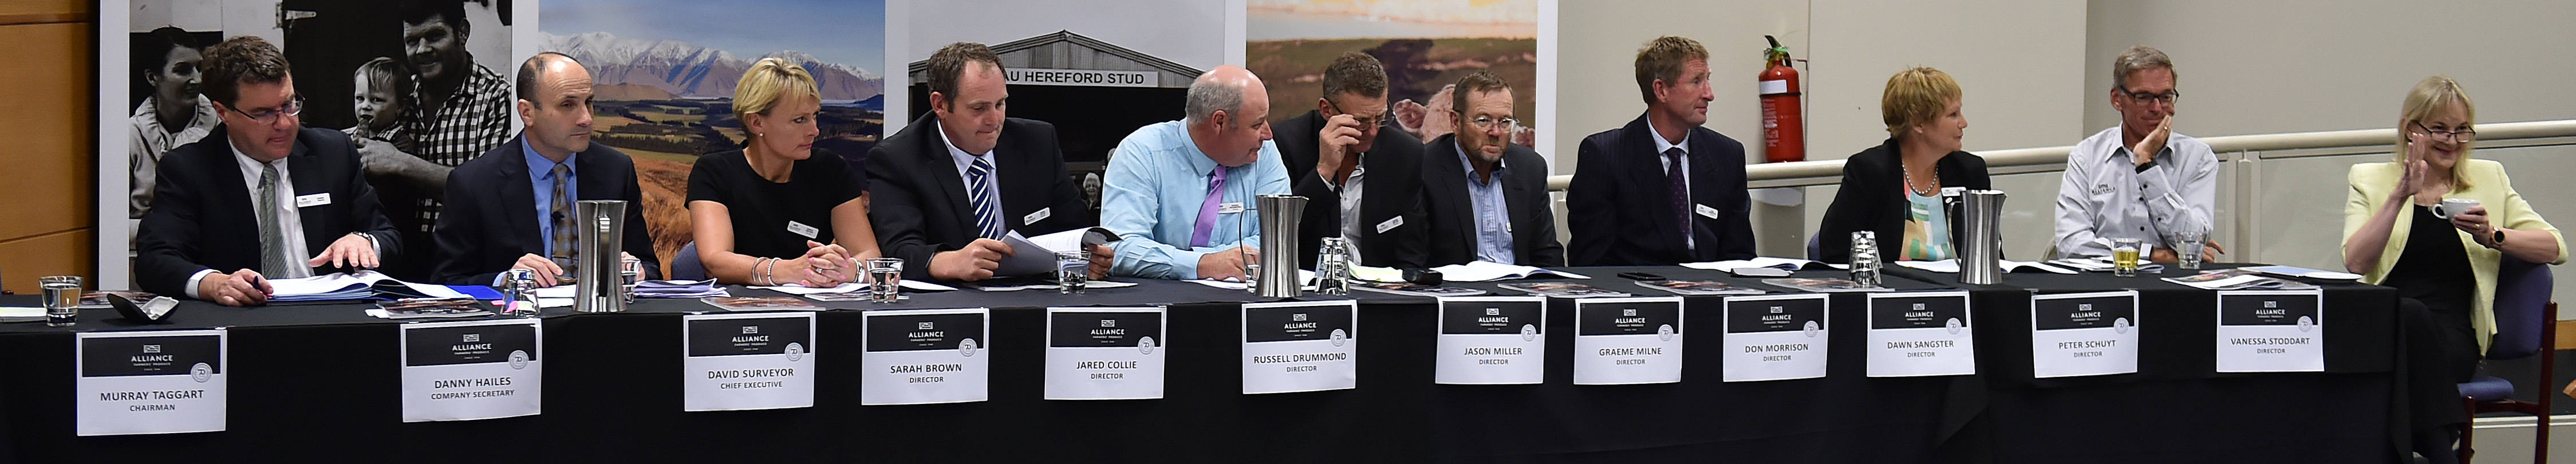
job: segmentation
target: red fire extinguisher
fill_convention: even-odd
[[[1766,36],[1772,47],[1765,50],[1767,69],[1758,75],[1763,139],[1766,149],[1765,158],[1767,162],[1792,162],[1804,160],[1802,100],[1798,72],[1791,65],[1792,61],[1787,48],[1780,45],[1775,37]]]

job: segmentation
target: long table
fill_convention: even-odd
[[[1433,382],[1437,304],[1428,298],[1360,292],[1357,389],[1303,393],[1241,395],[1239,303],[1263,301],[1245,293],[1168,280],[1066,296],[1046,291],[913,293],[904,304],[828,303],[819,317],[815,408],[682,413],[680,318],[715,309],[693,300],[639,300],[624,313],[578,314],[552,309],[544,317],[546,367],[542,415],[477,421],[405,423],[399,419],[398,323],[364,316],[358,303],[229,308],[186,302],[166,325],[136,325],[103,310],[83,313],[78,327],[0,326],[0,462],[166,462],[173,459],[256,457],[298,462],[681,462],[920,460],[943,462],[1815,462],[2394,462],[2402,453],[2404,414],[2393,289],[2362,285],[2328,285],[2325,373],[2215,374],[2214,293],[2155,280],[2102,275],[2008,274],[1998,286],[1958,285],[1955,275],[1890,270],[1887,284],[1902,291],[1958,289],[1971,292],[1980,375],[1873,379],[1865,375],[1864,295],[1832,295],[1828,376],[1819,379],[1722,383],[1718,336],[1687,345],[1682,382],[1672,384],[1572,386],[1572,300],[1552,298],[1544,385],[1440,385]],[[78,437],[73,432],[73,332],[227,327],[231,340],[228,430],[214,433]],[[861,309],[991,307],[990,401],[902,406],[859,406]],[[1167,395],[1161,400],[1051,401],[1042,399],[1044,307],[1167,305]],[[2137,374],[2034,380],[2030,366],[2030,297],[2039,293],[2137,289],[2144,321]],[[1574,268],[1598,287],[1656,296],[1611,275],[1627,270],[1781,290],[1709,270],[1655,268]],[[1722,297],[1685,297],[1685,312],[1715,315]],[[1840,271],[1799,271],[1802,277],[1840,276]],[[25,297],[4,297],[0,305],[33,305]],[[767,295],[767,291],[734,287],[736,296]]]

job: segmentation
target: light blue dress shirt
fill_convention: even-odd
[[[540,230],[541,256],[553,256],[552,239],[555,229],[553,205],[553,170],[557,163],[544,157],[533,149],[532,145],[522,139],[522,151],[531,179],[536,217]],[[566,194],[577,201],[580,197],[578,193],[578,169],[573,165],[577,152],[568,156],[562,164],[567,167]],[[570,218],[574,211],[561,211],[563,216]]]
[[[1243,213],[1220,213],[1207,247],[1187,247],[1217,163],[1196,147],[1181,120],[1145,125],[1118,143],[1104,172],[1101,225],[1122,238],[1111,245],[1116,257],[1111,274],[1166,279],[1198,279],[1197,263],[1204,254],[1243,245],[1258,245],[1259,225]],[[1250,213],[1258,194],[1290,194],[1290,182],[1275,145],[1265,140],[1255,163],[1229,168],[1221,200],[1225,203],[1239,203]]]
[[[1474,215],[1478,260],[1504,264],[1518,264],[1513,247],[1513,239],[1508,212],[1509,207],[1501,181],[1508,172],[1505,160],[1497,159],[1492,172],[1485,178],[1480,178],[1464,150],[1454,145],[1453,152],[1457,154],[1467,181],[1467,188]]]

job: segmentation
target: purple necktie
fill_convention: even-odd
[[[1677,147],[1666,150],[1664,154],[1668,161],[1667,175],[1670,188],[1671,203],[1678,216],[1680,231],[1687,242],[1693,231],[1690,214],[1688,188],[1685,178],[1684,168],[1681,163],[1684,151]]]
[[[1213,170],[1213,179],[1208,186],[1208,193],[1199,212],[1190,244],[1194,248],[1208,246],[1216,223],[1223,196],[1223,189],[1227,176],[1227,169],[1222,165]]]

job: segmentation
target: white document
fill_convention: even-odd
[[[816,320],[812,312],[773,312],[769,313],[721,313],[684,315],[682,321],[684,411],[711,411],[813,407],[816,378]]]
[[[1444,281],[1455,282],[1480,282],[1524,278],[1539,274],[1548,274],[1577,279],[1589,279],[1590,277],[1569,272],[1548,270],[1536,267],[1497,263],[1485,261],[1473,261],[1468,263],[1436,267],[1432,269],[1441,273]]]
[[[1034,237],[1025,237],[1016,231],[1009,231],[1001,241],[1013,248],[1013,254],[1004,258],[995,272],[996,276],[1014,276],[1044,274],[1051,275],[1059,270],[1054,252],[1082,250],[1083,234],[1095,228],[1076,228]]]
[[[399,333],[403,422],[473,420],[535,415],[541,412],[542,382],[542,338],[541,319],[506,319],[404,324]]]
[[[1798,270],[1809,264],[1814,264],[1819,262],[1800,259],[1765,257],[1758,257],[1748,260],[1736,260],[1690,263],[1681,264],[1681,266],[1697,269],[1729,271],[1741,268],[1774,268],[1788,270]]]
[[[1248,303],[1242,305],[1243,337],[1242,389],[1244,394],[1278,393],[1349,389],[1356,386],[1357,321],[1355,300],[1310,302]]]
[[[1573,383],[1579,385],[1605,385],[1679,382],[1683,359],[1683,297],[1656,297],[1585,298],[1576,300],[1576,331],[1574,347]]]
[[[1960,273],[1960,264],[1955,258],[1936,261],[1895,261],[1898,265],[1919,270],[1942,273]],[[2027,270],[2035,270],[2059,274],[2077,274],[2077,271],[2063,268],[2043,263],[2021,261],[1999,260],[1999,266],[2006,272],[2015,272]]]
[[[1885,377],[1972,375],[1976,373],[1975,344],[1968,293],[1955,291],[1938,292],[1868,293],[1867,377]]]
[[[750,286],[750,288],[768,290],[800,296],[818,294],[863,292],[868,290],[868,284],[864,282],[851,282],[832,287],[824,288],[808,287],[798,284],[791,284],[776,286]],[[923,281],[908,279],[898,281],[901,288],[919,291],[954,291],[955,287]]]
[[[2034,378],[2042,378],[2136,373],[2141,324],[2137,307],[2137,292],[2131,291],[2035,295],[2032,299],[2032,346]]]
[[[864,314],[861,397],[861,405],[885,405],[975,402],[988,400],[989,389],[989,308],[968,308],[964,309],[872,310]]]
[[[1048,319],[1044,399],[1055,400],[1161,399],[1164,392],[1167,351],[1165,308],[1159,307],[1057,307],[1048,309]]]
[[[1238,280],[1191,279],[1183,281],[1228,290],[1243,290],[1248,288],[1248,283]],[[1315,291],[1316,274],[1313,270],[1301,270],[1298,273],[1302,288],[1308,291]]]
[[[2323,324],[2320,290],[2255,290],[2218,292],[2215,370],[2219,372],[2320,372],[2324,371]]]
[[[467,296],[443,285],[403,282],[372,270],[354,273],[335,273],[295,279],[266,279],[273,291],[273,295],[279,297],[310,296],[350,290],[373,285],[381,281],[394,281],[430,297],[447,298]]]
[[[1434,382],[1441,384],[1538,384],[1543,382],[1547,326],[1546,299],[1540,296],[1439,297],[1439,320]]]
[[[1059,284],[1052,282],[1043,282],[1018,285],[991,286],[978,284],[973,286],[976,290],[987,292],[1000,292],[1030,290],[1047,290],[1051,291],[1059,289]],[[1133,287],[1139,284],[1132,282],[1124,282],[1101,280],[1090,280],[1084,283],[1086,289],[1099,289]]]
[[[228,332],[221,328],[206,330],[127,332],[77,332],[75,337],[76,435],[83,436],[216,432],[225,430],[228,405]]]
[[[1729,296],[1724,301],[1723,338],[1726,354],[1722,367],[1723,382],[1737,382],[1819,378],[1826,375],[1828,360],[1830,309],[1827,294],[1815,293]]]

